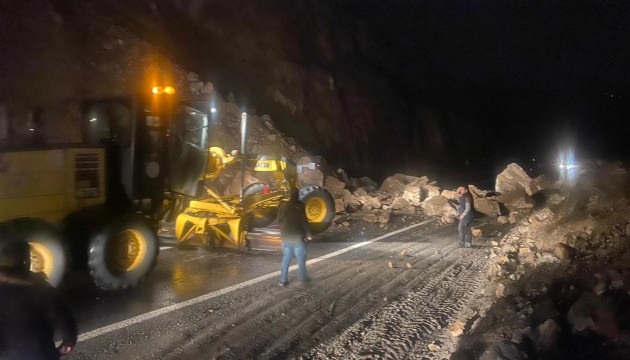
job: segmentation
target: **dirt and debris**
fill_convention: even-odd
[[[488,253],[489,262],[486,274],[488,281],[487,290],[473,301],[482,305],[480,310],[468,315],[479,319],[476,328],[462,334],[452,359],[630,359],[630,266],[630,235],[628,231],[630,178],[624,167],[617,163],[592,162],[583,164],[578,177],[570,186],[544,178],[526,182],[516,166],[507,167],[509,176],[497,177],[497,187],[513,193],[525,190],[532,207],[522,207],[510,215],[509,221],[514,226],[498,241],[493,241]],[[521,193],[511,199],[524,199]],[[498,222],[505,223],[505,219],[496,218]]]

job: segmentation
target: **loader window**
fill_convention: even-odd
[[[109,101],[111,102],[96,102],[85,108],[84,107],[83,116],[86,126],[86,142],[91,145],[102,145],[103,141],[110,141],[115,142],[124,147],[131,144],[132,121],[131,112],[129,106],[121,102]]]
[[[177,112],[170,130],[169,144],[170,184],[170,190],[191,196],[196,196],[198,189],[198,181],[203,177],[207,163],[207,158],[208,120],[207,115],[189,107],[183,106]]]
[[[133,104],[131,98],[118,98],[93,101],[85,103],[82,108],[82,115],[84,130],[84,142],[88,145],[103,147],[106,153],[106,169],[108,189],[107,188],[108,198],[122,199],[126,196],[131,196],[133,192],[134,170],[134,138],[134,119]]]

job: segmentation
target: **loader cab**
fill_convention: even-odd
[[[191,192],[192,184],[201,176],[205,162],[205,152],[199,151],[207,146],[207,116],[193,108],[178,105],[170,94],[154,94],[147,96],[123,97],[93,100],[84,102],[82,109],[83,137],[88,146],[104,147],[106,156],[106,192],[108,205],[116,209],[140,211],[152,215],[158,210],[161,204],[165,188],[170,184],[183,193]],[[171,133],[179,141],[170,141]]]

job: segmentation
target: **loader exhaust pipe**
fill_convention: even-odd
[[[241,156],[241,167],[240,198],[241,203],[243,199],[244,185],[244,176],[246,156],[246,152],[247,130],[247,113],[243,111],[241,118],[241,144],[240,148]]]

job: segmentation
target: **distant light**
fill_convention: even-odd
[[[211,107],[210,110],[211,113],[216,113],[217,111],[218,110],[214,107]]]
[[[35,131],[35,129],[34,128],[30,128],[27,130],[31,131]]]
[[[534,158],[531,160],[534,162],[537,160]]]
[[[246,117],[247,115],[246,111],[245,113],[244,111],[242,114],[242,117]]]
[[[175,94],[175,88],[171,86],[165,86],[164,89],[164,93],[168,94],[170,95]]]
[[[96,122],[97,120],[97,118],[92,118],[88,120],[91,122]]]
[[[152,93],[157,95],[165,93],[164,92],[164,88],[160,86],[156,86],[152,88]]]

